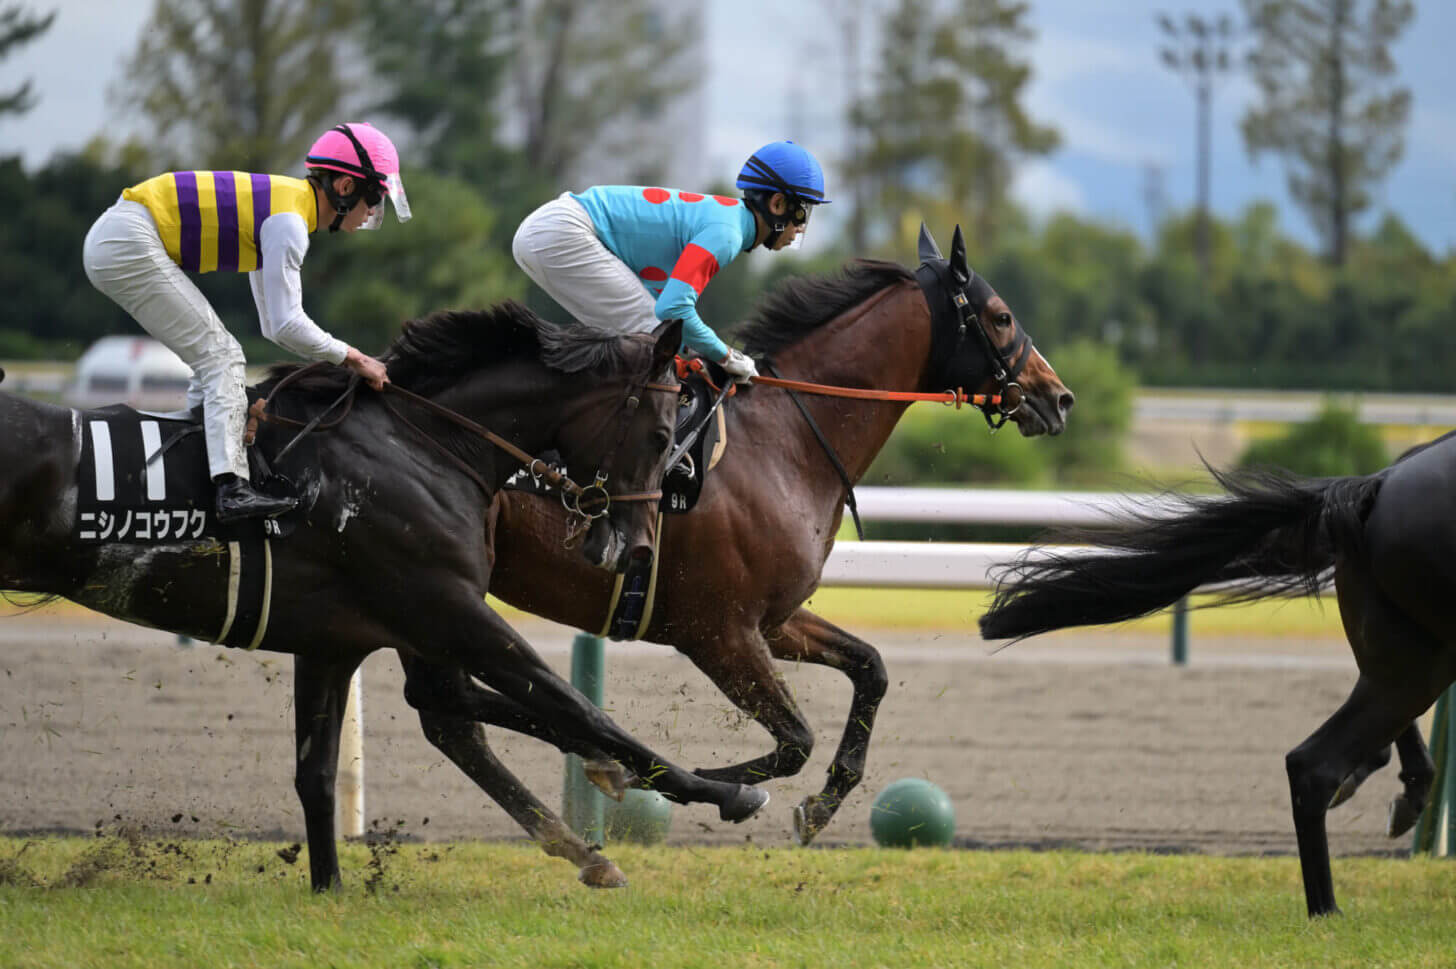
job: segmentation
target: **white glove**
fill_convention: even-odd
[[[727,356],[721,361],[721,366],[731,375],[735,378],[735,382],[739,384],[749,383],[751,379],[759,375],[753,360],[737,349],[730,349]]]

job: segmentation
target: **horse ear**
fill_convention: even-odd
[[[683,322],[680,318],[662,322],[653,330],[653,335],[656,339],[654,351],[654,369],[656,369],[679,352],[682,340]]]
[[[923,220],[920,229],[918,247],[918,255],[921,262],[928,262],[934,260],[939,260],[943,257]]]
[[[971,274],[967,260],[966,246],[961,226],[957,225],[953,236],[951,256],[949,263],[951,271],[959,284],[963,286],[970,282]]]

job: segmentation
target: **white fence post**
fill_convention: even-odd
[[[336,786],[337,822],[340,835],[347,837],[362,837],[365,832],[364,765],[362,714],[362,668],[354,673],[349,686],[340,740]]]

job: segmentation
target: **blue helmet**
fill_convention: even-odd
[[[809,152],[791,141],[777,141],[762,147],[746,161],[735,183],[740,190],[784,193],[811,204],[822,204],[831,201],[825,197],[823,172],[819,163]]]

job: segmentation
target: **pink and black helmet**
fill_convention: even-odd
[[[411,218],[411,212],[401,179],[397,150],[388,137],[368,123],[352,122],[335,126],[316,140],[305,158],[310,173],[335,172],[354,176],[356,184],[355,192],[341,197],[333,190],[331,178],[317,178],[337,213],[330,230],[335,232],[344,217],[362,197],[370,209],[370,215],[361,228],[376,229],[382,224],[384,195],[389,198],[401,223]]]

